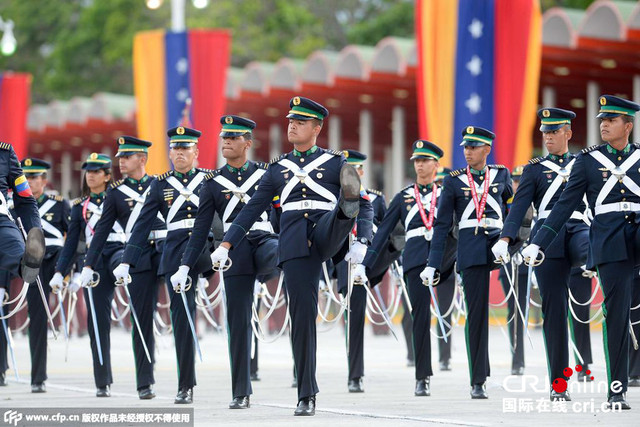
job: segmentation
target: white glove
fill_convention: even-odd
[[[345,256],[344,260],[353,264],[361,264],[363,261],[367,252],[367,245],[360,242],[353,242],[349,250]]]
[[[507,241],[500,239],[492,246],[491,250],[496,260],[497,261],[503,264],[509,263],[510,257],[508,247],[509,246]]]
[[[82,287],[88,287],[90,282],[93,280],[94,272],[93,268],[87,267],[83,267],[80,277],[80,283]]]
[[[4,302],[5,295],[6,293],[6,289],[4,288],[0,288],[0,307]]]
[[[176,273],[171,276],[170,280],[174,291],[179,292],[185,289],[186,285],[189,275],[190,267],[185,265],[181,265]]]
[[[80,280],[81,274],[79,273],[74,273],[70,282],[69,281],[68,290],[69,292],[74,293],[78,291],[81,287],[81,283]]]
[[[122,285],[128,284],[129,276],[130,265],[125,263],[121,263],[113,270],[113,274],[116,280],[116,284],[119,286],[124,286]]]
[[[420,277],[422,281],[427,283],[428,284],[433,284],[433,282],[435,275],[436,269],[432,267],[427,267],[420,273]]]
[[[362,264],[357,264],[354,270],[353,275],[354,282],[359,283],[365,284],[369,281],[368,277],[366,275],[366,267]]]
[[[64,286],[63,282],[64,278],[60,272],[56,272],[50,281],[49,284],[54,294],[58,294],[62,289]]]
[[[219,246],[215,250],[211,255],[211,261],[214,267],[219,268],[223,268],[227,262],[229,255],[229,250],[223,246]]]
[[[524,261],[527,265],[536,260],[537,257],[540,250],[540,246],[533,244],[531,244],[522,250],[522,256]]]

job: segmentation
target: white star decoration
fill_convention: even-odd
[[[176,70],[180,75],[184,75],[188,70],[188,60],[185,58],[181,58],[177,61],[176,66]]]
[[[477,93],[472,93],[469,99],[465,101],[465,105],[469,110],[471,114],[476,114],[481,111],[481,101],[482,101],[480,97]]]
[[[466,65],[466,68],[470,71],[471,75],[476,76],[480,75],[482,72],[482,60],[476,55],[474,55],[471,59]]]
[[[179,89],[176,94],[176,99],[181,102],[184,102],[189,96],[189,94],[188,89],[184,88]]]
[[[474,18],[468,28],[469,31],[474,39],[476,39],[480,38],[483,34],[483,23],[477,19]]]

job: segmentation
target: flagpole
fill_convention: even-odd
[[[186,30],[185,13],[185,6],[186,8],[185,0],[171,0],[171,30],[174,32],[182,32]]]

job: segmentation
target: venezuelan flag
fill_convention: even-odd
[[[32,196],[32,192],[25,176],[21,175],[15,179],[14,186],[16,191],[19,196],[24,197]]]
[[[418,82],[418,102],[420,131],[426,138],[442,147],[446,153],[441,163],[456,168],[466,165],[461,146],[461,131],[468,125],[485,127],[494,131],[497,136],[489,159],[489,163],[500,163],[510,167],[528,162],[532,152],[531,134],[535,125],[541,57],[541,12],[538,0],[417,0],[416,29],[419,63]]]
[[[199,167],[215,168],[217,159],[217,143],[220,130],[219,117],[224,113],[225,101],[226,71],[229,65],[231,36],[227,30],[191,30],[187,32],[168,32],[161,29],[135,34],[133,50],[134,76],[134,91],[137,103],[137,115],[138,137],[152,141],[147,168],[149,173],[162,173],[170,168],[167,129],[189,123],[203,133],[199,141]],[[191,100],[192,108],[184,108]]]
[[[27,155],[27,117],[30,100],[30,89],[32,78],[31,74],[6,72],[0,74],[0,141],[10,143],[14,149],[18,158],[21,158]]]

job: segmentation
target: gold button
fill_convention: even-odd
[[[191,210],[192,209],[189,205],[187,208],[187,210]]]
[[[484,176],[480,176],[479,179],[482,180],[484,179]]]
[[[240,176],[238,176],[238,180],[241,181],[242,179],[242,177]]]
[[[560,159],[559,162],[562,163],[563,163],[563,159]]]
[[[307,218],[308,218],[309,214],[308,213],[304,213],[304,217]]]
[[[302,192],[306,192],[306,188],[303,187],[302,190]]]
[[[189,214],[187,216],[188,218],[192,218],[190,217],[193,215]]]
[[[306,160],[304,158],[300,158],[300,162],[304,162]]]
[[[623,189],[620,190],[621,193],[625,193],[625,190]]]
[[[619,161],[623,159],[622,158],[621,156],[617,156],[619,157],[617,158]]]
[[[95,201],[98,203],[102,202],[101,201],[101,199],[99,198]]]
[[[486,218],[486,214],[483,214],[482,217],[485,218]]]
[[[191,230],[188,234],[189,236],[193,234],[192,233]]]
[[[184,184],[185,183],[188,182],[188,179],[184,178],[186,179],[183,179]]]
[[[303,194],[302,197],[305,198],[308,196],[305,194]]]
[[[622,198],[622,201],[626,201],[626,198]]]
[[[138,188],[138,191],[142,191],[143,189],[142,185],[141,187],[140,185]]]
[[[153,245],[154,244],[154,240],[150,240],[150,244]]]

